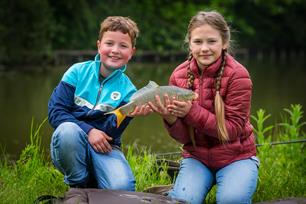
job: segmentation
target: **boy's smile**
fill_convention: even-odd
[[[135,49],[132,45],[132,42],[130,37],[127,32],[126,34],[125,34],[119,31],[108,31],[103,34],[103,38],[97,41],[98,51],[100,55],[100,58],[102,62],[103,63],[101,68],[102,68],[101,72],[103,72],[103,75],[109,75],[115,70],[122,67],[124,65],[128,63],[135,51]]]

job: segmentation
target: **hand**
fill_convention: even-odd
[[[168,105],[167,108],[170,113],[174,116],[182,118],[186,116],[189,112],[191,108],[192,104],[192,102],[190,101],[183,101],[173,100],[173,103]]]
[[[155,104],[151,103],[153,102],[148,102],[149,105],[153,111],[154,111],[163,117],[170,125],[174,123],[177,119],[177,117],[172,115],[170,111],[167,108],[167,106],[171,105],[173,102],[166,94],[164,97],[164,105],[162,102],[159,96],[157,94],[155,97]]]
[[[131,117],[138,116],[144,116],[148,115],[153,112],[152,108],[147,104],[140,106],[136,106],[133,112],[132,112],[127,115]]]
[[[111,151],[112,149],[112,148],[108,141],[110,141],[113,139],[110,137],[104,132],[94,128],[90,130],[88,134],[88,140],[90,144],[94,149],[97,152],[107,153]]]

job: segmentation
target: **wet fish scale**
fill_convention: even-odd
[[[191,100],[195,97],[195,93],[189,90],[173,86],[159,86],[159,87],[152,89],[147,90],[147,91],[140,95],[134,98],[127,104],[118,109],[122,112],[121,113],[126,115],[134,110],[135,107],[143,105],[149,102],[155,103],[155,96],[158,95],[161,99],[164,104],[163,98],[166,93],[170,98],[174,97],[178,98],[177,99],[182,101]]]

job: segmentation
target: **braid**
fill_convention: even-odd
[[[220,91],[221,83],[221,79],[224,71],[226,60],[225,50],[222,54],[222,60],[220,68],[217,76],[216,79],[215,85],[216,91]]]
[[[226,142],[229,138],[227,130],[225,124],[225,116],[224,103],[222,98],[220,94],[221,84],[221,79],[224,72],[226,61],[226,52],[225,49],[222,53],[222,60],[220,68],[218,74],[216,78],[215,89],[216,87],[215,104],[215,111],[217,122],[217,130],[219,139],[222,143]]]
[[[188,63],[187,74],[187,88],[191,90],[193,86],[195,77],[191,70],[190,65],[191,61],[193,57],[191,53],[190,52],[188,59],[188,61],[189,65]]]

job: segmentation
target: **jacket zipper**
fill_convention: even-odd
[[[204,77],[204,72],[207,70],[206,69],[202,70],[202,71],[200,75],[200,79],[199,92],[199,97],[200,97],[199,101],[199,105],[203,106],[204,104],[201,102],[203,101],[202,96],[203,92],[202,94],[203,85]],[[207,160],[209,167],[211,164],[211,152],[209,147],[208,150],[208,157],[207,155],[208,162]]]
[[[103,87],[103,81],[101,81],[100,86],[98,92],[98,93],[95,104],[91,110],[87,113],[87,117],[93,110],[94,112],[95,107],[96,107],[101,96],[102,91]]]

